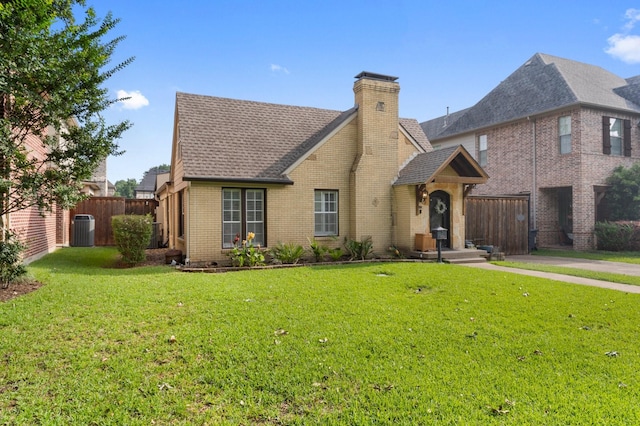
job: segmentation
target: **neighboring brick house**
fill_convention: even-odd
[[[115,195],[115,185],[107,179],[107,161],[105,158],[98,166],[92,175],[90,179],[82,182],[82,192],[89,195],[99,197],[109,197]]]
[[[21,241],[26,244],[27,249],[23,255],[24,262],[29,263],[53,251],[62,246],[68,246],[70,242],[70,235],[69,231],[71,222],[69,211],[54,205],[51,213],[41,213],[35,205],[9,214],[3,219],[6,227],[16,232]],[[95,196],[105,196],[112,195],[115,188],[106,178],[106,159],[97,168],[90,180],[82,182],[82,192]],[[36,135],[28,135],[24,144],[29,148],[30,155],[41,160],[45,158],[47,149]],[[74,119],[68,125],[77,125]]]
[[[168,171],[163,168],[154,167],[147,171],[144,175],[140,183],[134,190],[134,198],[139,199],[155,199],[155,192],[158,188],[157,181],[157,176],[166,174]]]
[[[29,263],[53,251],[60,246],[69,245],[69,226],[70,222],[69,211],[54,205],[51,213],[41,213],[35,205],[21,210],[10,213],[3,218],[4,225],[16,233],[21,241],[26,244],[27,249],[23,254],[24,263]],[[46,148],[39,137],[31,134],[26,137],[25,144],[29,151],[29,155],[40,160],[44,159],[46,155]],[[76,121],[71,121],[68,125],[77,125]]]
[[[176,102],[170,180],[158,190],[160,209],[166,209],[169,247],[182,250],[192,263],[225,262],[236,235],[243,239],[248,232],[255,232],[257,244],[268,247],[280,242],[307,245],[309,237],[333,247],[342,245],[345,237],[358,240],[371,235],[376,253],[383,256],[391,244],[405,250],[415,250],[416,234],[429,233],[432,224],[445,224],[451,232],[447,245],[453,248],[465,248],[463,200],[469,185],[486,182],[487,175],[461,146],[434,154],[417,120],[398,118],[398,84],[395,77],[363,72],[357,76],[354,84],[355,106],[345,111],[271,104],[181,93],[176,94]],[[440,213],[433,213],[437,204]]]
[[[420,124],[435,149],[463,144],[491,177],[486,184],[473,190],[474,195],[530,194],[530,229],[537,229],[538,246],[551,246],[559,244],[573,244],[574,249],[583,250],[595,248],[593,229],[598,216],[598,208],[606,190],[605,180],[618,165],[628,167],[640,159],[640,76],[625,80],[599,67],[545,54],[536,54],[502,82],[473,107],[425,122]]]

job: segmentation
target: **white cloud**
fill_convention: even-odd
[[[640,36],[628,34],[635,27],[636,23],[640,22],[640,10],[631,8],[626,10],[625,15],[626,22],[621,33],[617,33],[608,38],[607,40],[609,47],[605,49],[606,53],[615,58],[627,63],[640,63]]]
[[[613,57],[621,60],[627,63],[640,63],[640,36],[632,35],[615,34],[608,38],[609,48],[605,49],[605,52]]]
[[[279,65],[273,64],[272,63],[270,67],[272,72],[281,72],[285,74],[290,74],[289,70],[286,68]]]
[[[632,30],[636,23],[640,21],[640,10],[631,8],[632,9],[628,9],[625,13],[625,18],[629,21],[625,24],[624,28],[627,32],[628,31]]]
[[[138,91],[134,91],[128,92],[124,90],[118,90],[117,95],[118,99],[129,98],[125,100],[119,101],[124,109],[130,109],[135,110],[149,105],[148,99]]]

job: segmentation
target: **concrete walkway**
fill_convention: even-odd
[[[581,259],[542,256],[524,255],[514,255],[509,257],[505,260],[515,262],[545,264],[571,268],[622,274],[640,276],[640,265],[615,262]],[[490,263],[471,263],[463,265],[465,266],[491,270],[501,271],[544,278],[565,282],[598,287],[632,293],[640,294],[640,286],[621,284],[560,274],[505,267],[494,265]]]

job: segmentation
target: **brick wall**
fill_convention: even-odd
[[[398,147],[399,139],[398,116],[398,95],[400,88],[397,82],[381,81],[362,78],[354,83],[355,102],[359,105],[357,121],[358,129],[358,157],[352,168],[351,183],[351,238],[358,239],[367,236],[372,236],[374,247],[384,250],[392,243],[392,189],[391,184],[398,172]]]
[[[638,121],[630,115],[586,108],[575,108],[528,120],[523,120],[491,129],[481,134],[487,134],[488,160],[485,169],[490,177],[488,184],[478,186],[472,193],[480,195],[492,195],[515,194],[522,192],[532,192],[532,205],[536,209],[531,216],[531,226],[538,228],[538,242],[541,247],[561,243],[559,228],[557,189],[562,188],[572,188],[574,248],[581,250],[594,249],[593,230],[595,222],[595,196],[593,186],[603,184],[614,168],[620,165],[628,167],[640,158],[640,134],[637,126],[632,125],[632,158],[602,154],[602,115]],[[567,115],[571,115],[572,131],[572,153],[559,154],[558,118]],[[534,157],[534,140],[535,144],[535,162]]]

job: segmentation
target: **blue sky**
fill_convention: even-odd
[[[400,115],[420,122],[433,118],[471,106],[536,53],[545,53],[599,66],[624,78],[640,74],[640,4],[619,0],[597,1],[540,0],[535,2],[473,1],[401,1],[297,0],[251,1],[189,0],[182,2],[159,0],[152,2],[124,0],[88,1],[102,18],[110,10],[121,22],[110,35],[126,35],[114,54],[113,63],[135,56],[135,61],[106,82],[110,95],[129,94],[133,98],[129,102],[116,104],[104,116],[109,122],[129,119],[134,125],[119,142],[124,155],[108,159],[108,177],[111,182],[130,178],[141,179],[144,172],[154,166],[170,163],[175,95],[176,91],[266,102],[341,110],[353,107],[353,77],[364,70],[400,77]]]

